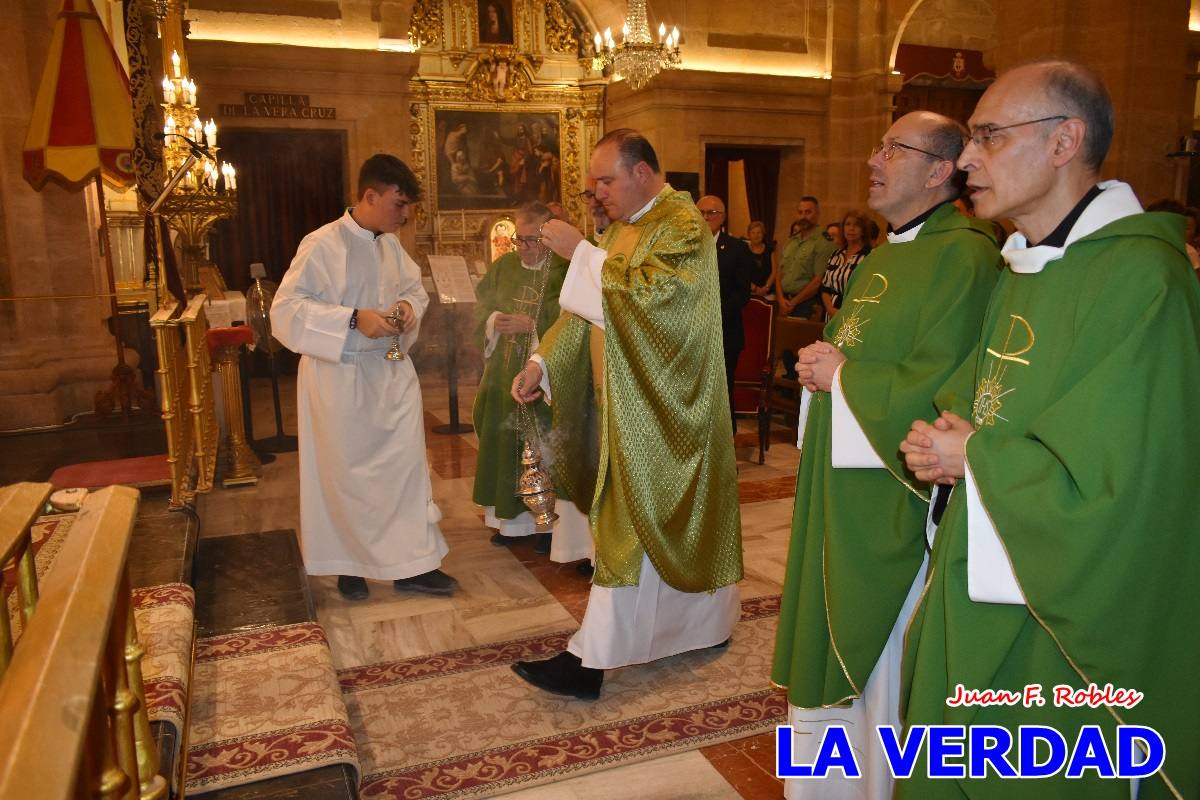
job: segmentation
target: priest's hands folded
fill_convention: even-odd
[[[511,395],[515,401],[522,404],[531,402],[539,398],[541,394],[539,387],[542,377],[542,370],[538,362],[532,360],[527,362],[522,370],[515,377],[512,384]]]
[[[825,342],[816,342],[797,351],[798,362],[796,366],[798,381],[811,392],[821,391],[830,392],[833,377],[837,369],[847,359],[840,350]]]
[[[553,252],[565,259],[570,259],[583,236],[581,232],[567,222],[555,219],[551,219],[541,225],[539,231],[543,244],[550,248]]]
[[[533,331],[533,319],[527,315],[521,314],[498,314],[494,323],[494,330],[499,333],[508,334],[528,333]]]
[[[944,411],[932,424],[919,420],[914,421],[909,432],[900,445],[908,466],[919,480],[948,485],[953,485],[965,475],[965,446],[974,429],[969,422],[950,412]]]

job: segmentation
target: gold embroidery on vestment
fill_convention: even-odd
[[[882,297],[888,289],[888,281],[884,275],[877,273],[873,273],[867,283],[864,296],[852,298],[851,302],[854,306],[850,314],[842,318],[840,325],[832,343],[840,350],[861,343],[863,328],[869,319],[860,319],[860,314],[863,304],[879,304]],[[876,278],[882,283],[882,287],[874,294],[869,294],[876,282]]]
[[[1007,361],[1029,366],[1031,361],[1020,357],[1032,349],[1036,338],[1031,325],[1020,315],[1010,315],[1010,324],[1002,350],[986,349],[987,354],[997,359],[990,366],[987,373],[977,385],[972,412],[976,428],[994,425],[996,419],[1007,421],[999,412],[1003,405],[1002,398],[1016,389],[1004,389],[1003,383],[1008,367]],[[1019,324],[1024,330],[1026,342],[1015,350],[1011,349],[1013,334]]]

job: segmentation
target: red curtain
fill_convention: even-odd
[[[719,197],[728,205],[728,171],[730,162],[742,161],[745,175],[747,198],[751,219],[763,222],[766,229],[765,242],[773,241],[778,191],[778,179],[781,155],[779,149],[742,147],[706,146],[705,193]],[[730,232],[735,235],[743,236],[744,232]]]
[[[288,267],[303,236],[342,215],[347,204],[345,176],[346,144],[344,131],[224,129],[219,135],[220,159],[232,163],[237,171],[239,200],[237,217],[216,224],[209,251],[230,289],[244,290],[249,282],[249,264],[263,262],[270,278],[278,282]]]

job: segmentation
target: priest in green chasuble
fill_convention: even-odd
[[[898,798],[1053,798],[1057,799],[1200,798],[1200,686],[1193,670],[1200,652],[1200,539],[1196,528],[1200,513],[1200,427],[1192,420],[1200,390],[1200,295],[1187,258],[1181,217],[1144,213],[1129,185],[1098,178],[1113,133],[1113,109],[1104,87],[1090,71],[1070,62],[1044,60],[1012,69],[987,89],[971,118],[971,138],[960,160],[979,215],[1011,219],[1018,229],[1001,250],[1007,265],[993,295],[975,351],[936,395],[940,416],[919,416],[901,447],[917,477],[954,487],[934,541],[929,580],[906,638],[900,703],[905,724],[995,725],[1017,734],[1019,725],[1052,725],[1075,751],[1087,725],[1100,732],[1093,763],[1116,757],[1119,725],[1153,727],[1165,741],[1165,761],[1156,773],[1140,779],[1101,777],[1099,768],[1015,784],[990,772],[986,779],[930,780],[922,759],[912,779],[897,784]],[[982,706],[947,699],[982,688],[1024,692],[1028,686],[1040,691],[1040,702]],[[1066,691],[1109,687],[1141,695],[1077,706]]]
[[[479,456],[473,491],[473,501],[484,507],[485,525],[496,530],[491,541],[499,547],[536,532],[533,518],[515,492],[520,471],[521,430],[516,402],[511,398],[511,383],[538,342],[559,315],[559,294],[568,263],[541,244],[537,229],[552,216],[548,207],[536,202],[524,205],[516,211],[515,250],[497,258],[476,288],[475,337],[486,362],[474,406],[473,421],[479,441]],[[559,516],[551,542],[549,530],[540,535],[539,548],[544,542],[552,560],[566,562],[589,558],[592,549],[587,519],[561,490],[555,510]],[[543,430],[549,425],[549,408],[540,402],[529,405]]]
[[[553,469],[556,483],[566,482],[578,505],[587,501],[596,553],[594,579],[584,620],[564,652],[546,661],[516,663],[513,670],[541,689],[582,698],[598,697],[605,669],[646,662],[687,651],[725,645],[740,614],[736,585],[743,575],[737,481],[724,376],[718,273],[714,240],[689,195],[667,186],[650,142],[631,129],[608,132],[597,144],[589,165],[597,199],[613,222],[595,246],[583,240],[581,232],[556,219],[541,226],[545,244],[571,261],[560,297],[563,313],[512,385],[514,399],[528,404],[545,394],[553,412],[552,438],[559,438]]]
[[[864,774],[861,779],[790,780],[785,788],[788,798],[891,798],[892,781],[874,726],[899,723],[898,694],[902,635],[924,580],[929,488],[907,469],[896,446],[915,414],[931,412],[933,394],[971,350],[999,270],[1000,256],[988,224],[960,215],[953,205],[963,180],[955,165],[967,133],[961,124],[938,114],[920,111],[905,115],[889,128],[869,159],[869,206],[889,222],[888,243],[872,252],[853,273],[841,313],[826,326],[824,340],[800,351],[797,368],[804,390],[794,519],[771,681],[787,689],[797,763],[812,764],[827,725],[845,725]]]

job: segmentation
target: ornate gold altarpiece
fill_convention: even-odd
[[[588,215],[577,195],[586,187],[587,157],[602,132],[605,78],[591,70],[591,59],[581,47],[584,21],[560,0],[497,0],[494,4],[503,15],[510,9],[509,27],[490,37],[483,31],[485,11],[493,0],[416,0],[411,18],[410,41],[419,45],[421,60],[417,76],[410,81],[411,98],[409,128],[413,168],[426,191],[426,199],[416,210],[417,251],[464,256],[468,262],[490,262],[489,234],[495,221],[510,215],[517,202],[485,208],[448,207],[440,184],[447,176],[439,169],[437,120],[439,112],[502,112],[521,115],[557,115],[559,198],[568,215],[581,229]]]

